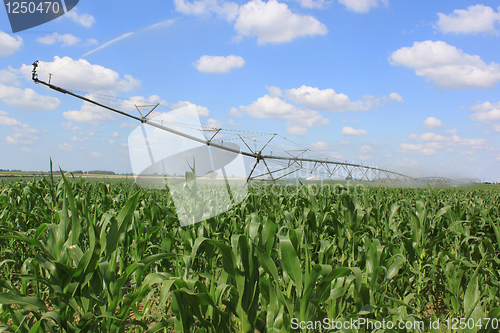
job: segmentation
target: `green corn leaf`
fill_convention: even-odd
[[[161,322],[159,322],[150,327],[145,333],[155,333],[165,329],[174,325],[175,321],[176,318],[169,318],[165,321]]]
[[[139,200],[139,192],[137,192],[129,199],[125,205],[120,211],[117,217],[109,219],[110,227],[106,239],[106,248],[107,258],[110,259],[113,252],[117,247],[123,236],[126,231],[128,225],[138,204]]]
[[[397,255],[393,257],[393,260],[391,265],[388,269],[386,273],[386,279],[390,280],[391,279],[398,273],[402,266],[404,262],[404,257],[401,255]]]
[[[0,304],[10,305],[11,304],[15,304],[20,306],[26,309],[36,309],[34,310],[42,309],[46,310],[46,306],[39,298],[30,296],[23,296],[15,294],[9,293],[0,293]]]
[[[37,321],[32,327],[28,333],[38,333],[41,325],[42,323],[42,321]]]
[[[142,258],[139,263],[144,264],[142,265],[147,265],[154,262],[164,259],[169,258],[175,258],[177,255],[170,253],[162,253],[158,254],[152,255]]]
[[[60,169],[61,174],[66,192],[66,198],[68,201],[70,207],[71,215],[72,230],[71,235],[71,245],[75,244],[79,244],[79,239],[81,232],[81,228],[80,224],[79,213],[75,202],[75,198],[71,187],[71,183],[66,179],[62,170]]]
[[[223,267],[228,274],[233,277],[236,275],[235,264],[233,256],[233,252],[231,251],[230,247],[222,242],[202,237],[196,239],[193,247],[193,251],[191,253],[191,262],[193,262],[198,250],[199,246],[204,242],[206,242],[216,247],[221,251]]]
[[[302,295],[302,271],[300,261],[298,256],[292,243],[288,237],[282,236],[280,238],[280,246],[281,260],[283,268],[290,277],[295,283],[297,290],[297,295]]]
[[[278,271],[274,262],[267,252],[264,251],[258,247],[256,247],[258,257],[263,269],[270,275],[271,275],[277,284],[279,280],[278,275]]]
[[[83,256],[83,252],[82,251],[78,245],[72,245],[68,247],[67,250],[70,256],[76,264],[77,265],[78,265]]]

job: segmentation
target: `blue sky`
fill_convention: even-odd
[[[278,133],[302,146],[331,156],[336,159],[381,167],[416,176],[438,176],[474,178],[500,182],[500,64],[500,17],[498,2],[362,0],[230,1],[205,0],[193,1],[105,1],[81,0],[76,8],[61,18],[13,35],[5,10],[0,10],[0,169],[49,170],[49,158],[66,170],[107,170],[131,172],[128,150],[128,137],[137,124],[118,115],[86,105],[75,99],[33,84],[29,77],[32,62],[40,60],[40,78],[48,81],[48,72],[53,73],[52,83],[66,88],[156,103],[172,108],[194,103],[204,124],[240,131]],[[101,100],[133,113],[133,105]]]

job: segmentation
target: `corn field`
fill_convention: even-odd
[[[427,324],[421,332],[498,332],[498,327],[485,327],[485,318],[500,320],[500,191],[466,188],[458,189],[316,186],[304,185],[284,194],[271,187],[250,188],[248,198],[228,212],[200,223],[180,228],[169,191],[140,189],[132,183],[108,184],[61,176],[0,183],[0,332],[315,332],[339,330],[292,326],[293,321],[341,321],[364,318],[368,321],[421,321]],[[429,327],[429,323],[439,319],[442,325],[446,320],[464,320],[475,325],[454,329],[445,326]],[[370,332],[375,330],[363,327],[340,330],[345,332]],[[404,332],[413,330],[393,328],[377,331]]]

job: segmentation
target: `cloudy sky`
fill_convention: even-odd
[[[0,169],[49,170],[49,158],[66,170],[89,170],[102,169],[124,172],[131,172],[127,141],[136,124],[127,119],[32,83],[30,79],[31,63],[41,60],[40,78],[48,81],[48,73],[52,73],[52,83],[66,88],[153,103],[172,108],[195,103],[203,123],[234,130],[277,133],[303,146],[346,161],[387,168],[412,175],[478,178],[487,181],[500,181],[500,9],[498,1],[473,1],[319,0],[219,1],[215,0],[133,1],[103,1],[81,0],[76,8],[59,19],[13,35],[5,9],[0,11]],[[110,97],[112,105],[133,113],[133,106],[118,103]]]

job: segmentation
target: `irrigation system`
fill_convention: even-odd
[[[359,164],[336,160],[326,155],[320,157],[309,155],[318,154],[311,150],[303,147],[290,147],[286,148],[273,146],[273,140],[280,138],[290,143],[294,143],[276,133],[261,133],[229,130],[205,126],[201,126],[198,130],[203,134],[203,138],[194,136],[170,127],[165,126],[163,122],[149,117],[160,104],[135,106],[140,116],[136,116],[103,104],[81,95],[79,91],[64,88],[51,84],[51,74],[48,82],[39,79],[37,72],[39,61],[33,62],[32,79],[35,83],[44,85],[51,89],[77,98],[139,122],[187,139],[228,152],[245,156],[253,159],[253,166],[246,180],[269,180],[275,183],[279,180],[300,171],[305,172],[310,176],[318,176],[333,179],[353,180],[386,183],[405,183],[414,185],[437,184],[467,184],[476,182],[476,180],[462,179],[458,180],[442,177],[413,177],[390,170]],[[241,141],[248,150],[237,150],[234,145],[223,144],[231,139]],[[256,167],[262,162],[264,166],[264,172],[256,172]],[[262,147],[257,150],[256,137],[261,138],[265,137],[265,141],[258,141]],[[146,113],[140,110],[147,107],[151,109]],[[87,92],[83,92],[85,96],[93,95]],[[97,96],[114,97],[95,94]]]

